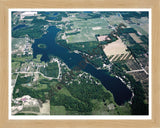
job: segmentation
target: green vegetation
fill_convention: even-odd
[[[127,75],[125,71],[130,71],[125,61],[120,60],[123,54],[116,56],[111,64],[111,70],[112,75],[120,76],[131,88],[134,93],[134,96],[132,100],[132,104],[126,103],[122,106],[118,106],[115,102],[112,93],[104,88],[100,81],[86,73],[86,74],[82,71],[66,69],[61,64],[62,79],[57,80],[46,78],[49,77],[57,78],[59,71],[58,62],[48,63],[42,62],[40,61],[41,55],[37,55],[37,58],[33,58],[32,56],[16,54],[12,54],[12,79],[17,79],[13,92],[13,98],[21,97],[25,95],[30,95],[31,97],[43,101],[50,100],[50,111],[51,115],[132,115],[144,115],[148,114],[148,106],[147,101],[145,98],[143,86],[140,82],[135,80],[131,75]],[[116,12],[86,12],[88,13],[80,12],[38,12],[39,18],[35,16],[27,16],[21,21],[19,16],[12,13],[12,28],[21,24],[27,25],[27,27],[19,29],[15,29],[12,33],[13,38],[12,41],[12,50],[16,50],[18,46],[22,45],[27,42],[24,37],[29,36],[29,39],[36,39],[41,37],[46,31],[46,25],[49,26],[55,25],[61,29],[57,38],[57,43],[67,48],[72,52],[76,50],[80,51],[80,54],[84,57],[86,62],[90,63],[97,68],[102,68],[104,64],[110,64],[108,60],[112,58],[112,55],[107,58],[103,51],[103,45],[113,42],[118,38],[112,35],[115,34],[126,41],[124,41],[132,55],[137,58],[143,57],[147,53],[148,43],[148,36],[144,29],[140,27],[138,22],[134,23],[131,17],[135,16],[136,18],[141,18],[138,12],[132,14],[130,18],[126,12],[124,13]],[[35,114],[22,112],[25,111],[29,111],[40,112],[39,107],[25,107],[22,111],[15,115],[37,115]],[[129,35],[129,33],[133,33],[137,34],[137,31],[143,34],[138,36],[143,42],[140,44],[136,43]],[[107,35],[112,40],[108,41],[97,41],[97,37],[102,35]],[[36,72],[36,73],[23,73],[16,74],[19,70],[23,71]],[[47,46],[44,44],[39,44],[38,47],[44,50]],[[126,55],[128,59],[131,55]],[[128,27],[129,24],[133,28]],[[37,73],[39,70],[42,73]],[[32,20],[25,20],[27,19],[34,19]],[[13,102],[12,105],[16,105]]]
[[[17,81],[18,82],[22,84],[25,84],[31,82],[32,78],[31,76],[26,77],[23,75],[19,75]]]
[[[75,114],[80,115],[93,114],[93,113],[98,115],[100,112],[99,107],[101,107],[101,114],[107,114],[105,113],[112,114],[118,114],[118,110],[115,109],[111,110],[108,109],[107,105],[113,103],[116,109],[117,106],[114,101],[112,94],[108,91],[101,85],[96,85],[93,83],[96,79],[89,79],[92,80],[88,83],[86,83],[86,81],[83,77],[79,79],[80,83],[74,82],[70,85],[65,84],[57,81],[55,80],[48,80],[44,78],[40,75],[39,80],[35,82],[35,83],[30,81],[31,77],[24,77],[24,75],[19,75],[18,79],[17,80],[16,85],[13,92],[13,96],[14,98],[23,96],[24,95],[29,95],[34,98],[39,99],[44,102],[45,102],[46,99],[50,99],[51,106],[50,107],[51,114],[58,115],[68,115]],[[29,86],[23,86],[21,85],[25,83],[29,83],[31,82],[33,86],[27,87]],[[74,71],[73,74],[75,74],[74,79],[76,80],[79,73]],[[70,80],[71,81],[69,77],[64,79],[67,84]],[[28,109],[28,112],[30,108],[26,108],[26,112]],[[96,100],[96,103],[91,101]],[[98,107],[97,104],[101,106]],[[18,89],[19,91],[16,90]]]
[[[35,26],[37,25],[31,27],[25,28],[23,28],[19,30],[12,31],[12,36],[16,38],[25,37],[26,34],[32,39],[40,38],[43,34],[44,33],[42,29],[44,28],[41,26]]]
[[[66,111],[64,106],[50,106],[50,114],[53,115],[66,115]]]
[[[43,34],[44,33],[44,29],[43,31],[44,27],[43,26],[47,24],[48,24],[48,22],[44,20],[40,19],[38,19],[34,18],[31,23],[32,26],[26,28],[18,29],[14,31],[12,31],[12,36],[16,38],[25,37],[26,34],[32,39],[40,38]]]
[[[34,19],[36,17],[34,16],[26,16],[22,19]]]
[[[13,73],[12,75],[12,79],[16,79],[17,75],[17,73]]]
[[[132,99],[132,103],[131,107],[132,109],[131,108],[132,115],[147,115],[148,113],[148,104],[145,104],[145,101],[144,90],[141,83],[134,80],[136,79],[132,78],[134,77],[130,75],[125,73],[123,69],[124,68],[123,65],[113,65],[112,68],[112,72],[118,76],[125,76],[125,79],[123,79],[127,82],[130,82],[132,90],[133,90],[134,94],[134,98]]]
[[[57,42],[61,45],[69,49],[71,50],[69,51],[72,51],[77,50],[83,52],[81,53],[85,53],[89,55],[90,56],[83,55],[84,58],[96,67],[100,67],[104,64],[102,63],[108,64],[109,62],[107,58],[102,49],[102,47],[99,43],[98,41],[90,42],[77,43],[71,44],[67,44],[65,40],[58,40]],[[92,58],[90,57],[93,56]]]
[[[12,72],[17,72],[19,70],[20,66],[20,62],[12,62]]]
[[[38,27],[38,26],[42,26],[48,24],[48,22],[46,20],[34,18],[31,23]]]
[[[41,62],[41,59],[42,55],[37,55],[36,58],[33,58],[33,62],[40,63],[42,63],[44,66],[44,62]]]
[[[36,115],[38,114],[28,113],[18,113],[16,114],[14,115]]]
[[[133,46],[128,47],[130,50],[133,56],[137,58],[141,56],[145,53],[146,53],[146,51],[142,46],[137,43]]]
[[[124,71],[130,71],[130,70],[126,64],[125,61],[120,61],[122,62],[114,62],[114,63],[118,68],[123,70]]]
[[[102,85],[97,86],[99,85],[88,84],[84,81],[82,81],[80,82],[82,83],[77,86],[73,84],[67,87],[67,88],[73,96],[84,102],[88,102],[91,99],[97,99],[99,100],[106,99],[110,100],[108,99],[114,100],[111,98],[113,98],[111,94],[109,92],[105,92],[103,87],[102,86]],[[83,94],[83,95],[80,94],[84,93]]]
[[[63,88],[59,90],[59,94],[63,94],[68,96],[72,96],[70,92],[69,93],[69,89],[68,91],[66,87],[63,87]]]
[[[149,45],[149,41],[147,37],[143,35],[141,37],[140,35],[140,39],[144,42],[142,43]]]
[[[92,12],[89,12],[87,13],[82,12],[77,14],[76,15],[77,18],[86,20],[94,18],[100,18],[102,16],[100,14],[96,14]]]
[[[96,35],[98,34],[103,35],[108,34],[113,30],[111,30],[107,28],[108,24],[106,20],[104,19],[95,18],[93,19],[83,20],[79,20],[73,21],[73,27],[72,25],[73,30],[72,28],[73,31],[79,29],[80,29],[80,32],[77,33],[73,35],[74,34],[70,35],[67,35],[67,38],[68,42],[66,43],[75,43],[84,42],[95,41],[97,40],[95,36]]]
[[[38,90],[43,90],[48,88],[47,84],[37,84],[39,85],[35,85],[35,89]]]
[[[49,92],[51,90],[51,86],[53,87],[56,83],[56,81],[54,80],[49,80],[42,78],[41,78],[37,81],[35,83],[31,81],[32,77],[31,76],[27,77],[21,77],[25,75],[19,74],[19,76],[18,76],[16,84],[13,92],[13,96],[14,98],[21,97],[25,95],[29,95],[33,98],[39,99],[43,102],[45,102],[46,98],[48,98],[48,95],[46,95],[46,92]],[[27,83],[32,83],[32,86],[28,87],[30,86],[22,86],[22,84],[26,84]],[[47,84],[47,88],[46,86]],[[18,90],[20,91],[17,91]]]
[[[22,64],[22,63],[29,62],[31,61],[33,57],[31,56],[21,55],[23,56],[19,57],[16,55],[12,55],[12,63],[16,62],[17,64],[18,62]],[[14,64],[13,63],[13,65],[14,65]]]
[[[95,79],[91,79],[91,81],[87,83],[86,80],[88,79],[83,77],[79,79],[77,79],[78,72],[72,71],[72,74],[72,78],[69,77],[71,72],[67,72],[66,71],[67,76],[65,77],[62,78],[62,82],[56,85],[59,86],[60,86],[59,90],[55,92],[55,88],[52,89],[53,96],[51,96],[51,106],[64,106],[66,110],[66,113],[70,115],[70,114],[74,114],[78,115],[80,114],[84,115],[89,114],[89,115],[93,113],[93,111],[98,111],[98,108],[95,107],[97,103],[99,104],[102,102],[106,102],[107,104],[114,103],[116,107],[116,105],[114,102],[114,100],[112,94],[104,88],[101,84],[99,85],[95,85],[95,83],[91,83],[95,81]],[[92,102],[92,100],[96,100],[97,101],[96,103]],[[73,81],[68,85],[64,83],[70,83],[68,82]],[[76,82],[77,80],[80,82],[79,84]],[[106,105],[104,110],[107,108]],[[70,80],[72,79],[76,81],[74,81]],[[54,109],[53,112],[54,114]]]
[[[11,44],[12,48],[12,51],[18,49],[16,48],[20,46],[18,45],[21,45],[25,43],[25,38],[12,38],[12,46]]]
[[[76,100],[76,99],[69,96],[63,95],[62,94],[60,95],[57,94],[57,96],[53,96],[51,99],[51,103],[53,103],[50,105],[59,106],[65,106],[66,110],[69,111],[77,111],[81,114],[90,114],[87,112],[89,112],[93,109],[90,107],[93,107],[89,104],[90,103],[86,104],[78,100]]]
[[[38,44],[38,47],[44,49],[46,48],[46,44]]]
[[[48,66],[44,67],[42,67],[40,68],[40,72],[44,74],[45,76],[52,77],[57,77],[59,72],[59,70],[57,62],[52,62],[54,63],[48,63]]]
[[[132,105],[131,106],[132,110],[132,114],[135,115],[144,115],[148,114],[148,109],[149,111],[148,104],[145,104],[145,101],[144,90],[141,83],[140,82],[136,82],[133,77],[127,74],[128,75],[126,75],[130,82],[131,82],[131,86],[134,92],[134,96],[135,95],[132,101]]]
[[[31,107],[25,107],[23,108],[23,112],[26,111],[27,111],[40,112],[40,110],[38,106],[35,106]]]
[[[120,106],[116,108],[117,111],[119,115],[131,115],[132,113],[131,114],[131,109],[130,104],[127,103],[126,102],[124,106]]]
[[[45,16],[45,20],[50,20],[57,21],[61,21],[62,19],[62,17],[67,17],[67,16],[66,12],[51,12],[47,14],[48,13],[45,13],[41,12],[42,15]]]

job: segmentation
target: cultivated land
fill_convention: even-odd
[[[77,34],[68,35],[66,36],[67,42],[68,43],[76,43],[81,42],[96,41],[95,35],[98,34],[102,35],[109,34],[112,30],[108,29],[109,25],[106,20],[107,19],[102,19],[97,18],[93,19],[83,20],[73,21],[72,31],[77,30]],[[72,33],[71,31],[70,33]]]
[[[108,56],[120,54],[125,54],[129,53],[126,51],[127,49],[126,45],[124,44],[120,38],[119,36],[118,39],[114,42],[110,43],[106,45],[104,45],[104,47],[103,51],[105,52],[106,56]]]
[[[105,19],[110,23],[108,24],[115,26],[113,25],[118,25],[122,23],[123,23],[128,26],[128,24],[124,21],[122,16],[119,14],[115,15],[112,15],[109,17]],[[118,15],[119,15],[119,16],[118,17]]]
[[[132,56],[127,48],[127,47],[120,38],[121,37],[116,37],[119,38],[115,41],[111,43],[107,44],[103,46],[103,50],[106,55],[109,59],[109,61],[119,61],[129,59],[133,59],[133,56]]]
[[[129,33],[129,34],[133,39],[134,40],[138,43],[142,43],[141,39],[134,33]]]
[[[148,101],[149,73],[148,75],[149,67],[148,63],[149,54],[148,50],[149,46],[148,37],[148,12],[67,12],[59,12],[53,11],[51,12],[12,12],[12,27],[17,29],[12,31],[12,71],[11,98],[12,105],[11,109],[12,115],[93,115],[148,115]],[[50,26],[55,26],[61,30],[56,37],[57,44],[67,48],[72,52],[80,54],[84,57],[86,62],[92,64],[96,69],[104,70],[109,74],[120,79],[132,92],[132,98],[121,105],[117,105],[111,92],[106,89],[98,79],[83,71],[78,71],[70,69],[62,60],[54,56],[49,56],[50,60],[47,62],[41,61],[42,56],[38,55],[34,59],[32,45],[35,39],[43,37],[41,36],[47,33],[47,28]],[[44,44],[39,44],[39,48],[45,49],[48,47]],[[19,25],[27,25],[24,27],[20,28]]]

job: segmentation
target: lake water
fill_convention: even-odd
[[[58,18],[56,17],[47,17],[47,20],[56,20]]]
[[[84,58],[79,54],[69,52],[69,50],[68,49],[57,44],[55,40],[57,33],[61,30],[54,26],[50,26],[48,29],[48,30],[47,34],[43,35],[40,39],[35,39],[35,43],[32,45],[33,51],[33,57],[36,57],[37,54],[42,54],[42,56],[41,61],[45,61],[45,62],[49,61],[49,55],[53,55],[56,56],[62,60],[68,67],[72,69],[76,66],[77,66],[81,63],[84,63],[82,64],[87,66],[83,67],[78,67],[82,70],[90,74],[100,80],[101,82],[107,90],[111,91],[111,92],[113,95],[116,103],[120,105],[124,103],[126,101],[130,100],[130,99],[132,95],[131,91],[118,79],[115,77],[111,77],[110,74],[106,73],[108,72],[104,70],[98,70],[93,66],[92,65],[85,62],[85,58]],[[42,43],[46,44],[46,49],[42,49],[38,47],[38,44],[44,44]]]

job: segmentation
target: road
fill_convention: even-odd
[[[57,78],[52,77],[48,77],[43,74],[43,73],[37,71],[35,72],[15,72],[15,73],[28,74],[38,73],[42,75],[44,77],[50,80],[53,79],[59,79],[59,75]]]
[[[127,73],[140,72],[144,71],[147,75],[148,75],[148,74],[144,68],[141,69],[128,71],[125,72]]]

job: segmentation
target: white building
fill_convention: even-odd
[[[26,12],[22,13],[21,14],[20,16],[21,20],[26,16],[36,16],[37,14],[37,12],[32,12],[34,11],[30,12]]]

